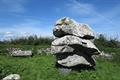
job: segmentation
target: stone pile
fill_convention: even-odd
[[[93,30],[86,24],[79,23],[75,21],[74,20],[67,17],[65,17],[60,19],[56,22],[54,29],[53,28],[53,33],[55,37],[56,37],[54,41],[52,42],[51,49],[53,53],[56,57],[56,65],[59,65],[59,67],[70,68],[72,68],[80,65],[84,65],[92,67],[96,66],[95,65],[95,61],[93,57],[92,56],[92,55],[96,55],[100,54],[100,52],[96,46],[95,46],[93,42],[95,37]]]

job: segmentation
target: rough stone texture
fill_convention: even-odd
[[[42,48],[37,50],[37,54],[42,55],[47,55],[51,53],[51,48]]]
[[[82,24],[81,22],[81,24],[69,18],[62,18],[56,22],[55,27],[53,30],[53,34],[57,37],[61,37],[65,35],[74,35],[82,38],[89,39],[93,39],[94,37],[94,33],[92,29],[86,24]]]
[[[114,53],[106,53],[103,51],[99,54],[101,55],[96,55],[93,57],[97,57],[105,59],[109,59],[109,60],[113,59],[113,57]]]
[[[96,65],[95,62],[94,58],[91,56],[85,54],[81,52],[78,52],[74,53],[68,53],[56,54],[57,63],[63,66],[68,67],[73,67],[78,65],[82,65],[95,66]]]
[[[52,45],[51,47],[53,55],[54,54],[60,53],[64,53],[67,52],[65,53],[69,52],[73,52],[75,50],[73,48],[67,45],[61,46],[54,46]]]
[[[32,56],[32,51],[30,50],[22,50],[19,48],[7,48],[7,50],[11,56]]]
[[[18,74],[11,74],[2,79],[3,80],[20,80],[20,75]]]
[[[62,18],[57,21],[55,25],[55,28],[53,29],[53,33],[56,38],[55,39],[52,43],[51,48],[51,50],[56,57],[56,63],[57,67],[61,70],[59,71],[65,72],[69,72],[69,70],[73,70],[73,67],[76,71],[76,68],[82,68],[84,67],[80,65],[90,66],[88,67],[94,67],[96,65],[95,62],[94,58],[91,56],[100,54],[100,52],[96,46],[95,46],[93,42],[94,42],[94,36],[95,38],[93,30],[86,24],[82,24],[77,22],[72,19],[65,17],[66,18]],[[65,70],[67,71],[64,71]]]
[[[20,50],[16,51],[12,51],[11,56],[32,56],[32,51],[23,51]]]
[[[79,56],[75,54],[76,55],[70,56],[67,57],[67,58],[60,60],[57,61],[58,63],[64,66],[71,67],[71,66],[75,66],[79,64],[82,64],[91,65],[84,57],[80,56]]]
[[[57,39],[52,42],[52,45],[55,46],[69,45],[73,47],[78,47],[75,49],[80,50],[81,50],[82,47],[82,51],[84,48],[86,50],[91,54],[96,54],[94,55],[99,54],[100,54],[100,52],[94,44],[89,40],[82,39],[78,37],[70,35],[68,35]],[[64,49],[66,48],[59,47],[53,47],[57,49],[55,49],[53,50],[57,52],[59,49],[57,48],[60,48]],[[69,46],[69,48],[68,51],[70,48]],[[72,51],[72,48],[71,49]],[[62,52],[62,51],[61,50],[61,52]]]
[[[11,57],[12,56],[32,56],[32,51],[12,51]]]

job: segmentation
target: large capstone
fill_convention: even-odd
[[[72,35],[77,36],[81,38],[88,39],[93,39],[94,38],[94,34],[93,30],[89,27],[89,25],[81,23],[79,23],[73,20],[73,19],[68,18],[64,17],[66,18],[62,18],[57,21],[55,25],[55,28],[53,30],[53,34],[57,37],[62,37],[66,35]]]
[[[56,38],[55,39],[52,43],[51,48],[52,53],[56,56],[56,64],[60,66],[61,67],[62,65],[62,71],[64,67],[66,71],[66,67],[67,68],[71,70],[72,67],[75,67],[80,65],[84,65],[92,67],[96,66],[95,65],[95,61],[93,57],[91,56],[96,55],[100,54],[100,53],[99,49],[95,46],[93,41],[94,41],[95,36],[93,30],[86,24],[79,23],[74,20],[67,17],[66,17],[59,19],[55,24],[55,26],[53,30],[53,33]],[[80,68],[82,67],[78,67],[76,68]]]

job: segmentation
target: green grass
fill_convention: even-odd
[[[64,75],[60,73],[59,72],[54,66],[55,64],[55,57],[51,55],[44,55],[40,56],[36,56],[25,58],[27,57],[16,57],[4,56],[0,56],[0,78],[5,77],[5,76],[10,74],[12,73],[16,73],[20,74],[20,75],[22,79],[20,80],[120,80],[120,63],[114,63],[114,62],[110,60],[98,59],[97,60],[96,70],[94,71],[83,70],[82,72],[76,72],[74,71],[69,74]]]
[[[27,45],[0,45],[0,79],[1,79],[6,76],[10,74],[20,74],[21,78],[21,80],[120,80],[120,53],[119,55],[120,49],[118,48],[106,48],[100,49],[106,52],[115,52],[114,58],[113,60],[109,60],[97,58],[96,63],[96,69],[95,71],[89,70],[84,70],[80,72],[78,72],[74,71],[68,74],[63,74],[59,73],[58,69],[55,68],[55,56],[51,55],[35,55],[37,54],[35,52],[32,54],[35,54],[33,57],[12,57],[8,55],[3,55],[7,53],[5,50],[6,48],[13,47],[21,48],[27,50],[34,48],[34,49],[50,47],[47,45],[41,45],[37,46]]]
[[[6,45],[0,44],[0,55],[8,55],[9,57],[9,54],[7,50],[7,48],[19,48],[23,50],[32,50],[34,54],[32,55],[35,55],[37,50],[41,48],[47,48],[51,46],[49,45],[23,45],[17,44],[19,45],[12,45],[14,44],[10,45],[12,44],[8,45],[9,44]]]

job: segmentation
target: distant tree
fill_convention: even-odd
[[[18,44],[31,45],[37,45],[48,44],[52,44],[50,43],[54,40],[53,39],[52,37],[40,37],[42,36],[38,37],[37,35],[33,35],[33,36],[26,37],[22,37],[14,39],[12,39],[9,41],[3,41],[3,43],[10,44],[16,44],[14,45]]]
[[[112,37],[110,40],[106,38],[103,34],[100,34],[96,40],[95,38],[95,42],[96,46],[101,47],[99,48],[103,47],[107,47],[116,48],[120,48],[120,43],[117,39],[117,38],[112,39]]]

